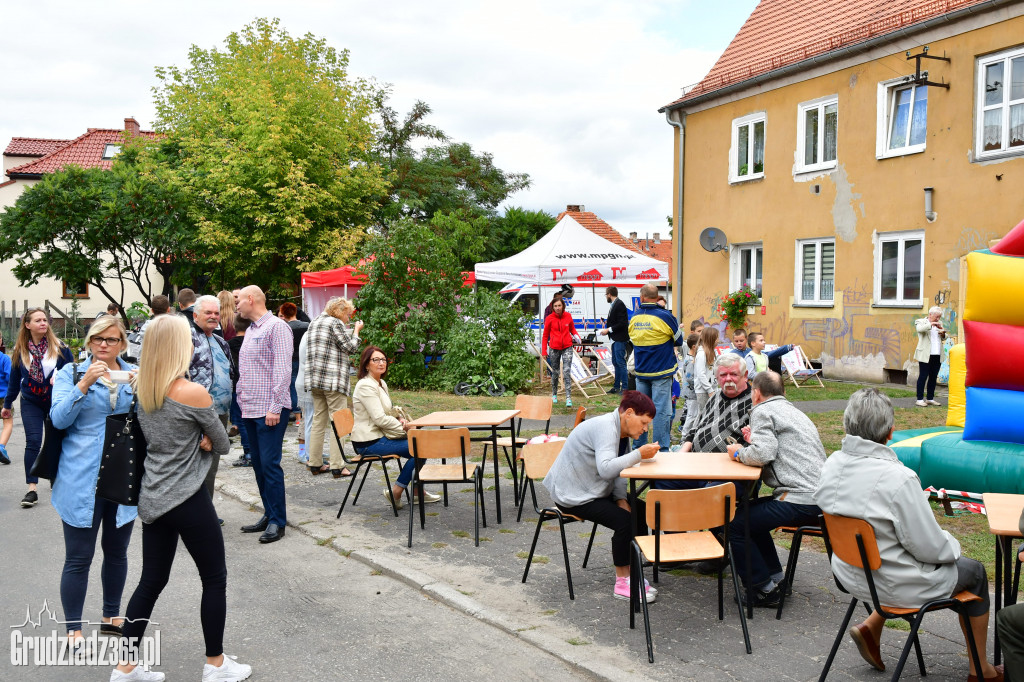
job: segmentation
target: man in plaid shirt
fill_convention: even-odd
[[[284,537],[286,521],[284,476],[281,464],[283,440],[292,406],[290,397],[291,361],[293,349],[293,333],[288,324],[267,310],[265,295],[258,286],[247,286],[240,291],[237,312],[252,323],[245,335],[239,354],[239,379],[236,390],[244,427],[248,432],[253,468],[265,511],[264,515],[257,523],[241,527],[243,532],[263,532],[258,541],[262,543],[274,542]]]
[[[359,332],[362,327],[362,321],[355,321],[351,334],[343,323],[348,322],[354,309],[351,303],[343,298],[336,297],[329,300],[323,312],[311,322],[306,333],[305,388],[312,393],[314,409],[308,446],[310,471],[315,475],[323,473],[323,448],[324,436],[334,412],[349,407],[348,398],[351,384],[350,371],[350,354],[359,351]],[[342,457],[335,438],[330,437],[330,469],[335,477],[348,476],[348,472],[344,470]]]

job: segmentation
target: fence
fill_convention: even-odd
[[[21,318],[30,307],[28,300],[22,300],[20,307],[17,300],[6,301],[0,300],[0,332],[8,349],[12,347],[18,334],[21,322]],[[51,319],[54,332],[60,337],[76,336],[80,339],[84,333],[84,326],[60,308],[49,301],[45,299],[43,307]]]

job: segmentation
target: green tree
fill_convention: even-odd
[[[504,215],[494,220],[491,236],[487,243],[486,259],[491,261],[503,259],[516,254],[530,246],[552,229],[556,223],[554,216],[541,210],[532,211],[517,207],[510,207],[505,211]]]
[[[311,34],[294,39],[274,20],[260,18],[227,37],[223,49],[190,48],[188,69],[169,67],[156,69],[160,84],[154,91],[158,115],[157,128],[167,135],[157,160],[164,165],[158,174],[181,190],[202,247],[199,263],[218,277],[217,286],[240,282],[254,283],[268,289],[283,283],[296,283],[300,271],[336,267],[353,258],[356,247],[372,217],[374,198],[386,193],[382,170],[371,156],[376,131],[371,118],[380,99],[372,83],[348,77],[348,51],[336,49]]]

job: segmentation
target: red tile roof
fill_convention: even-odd
[[[665,108],[670,108],[722,88],[800,61],[870,39],[904,30],[913,25],[987,0],[761,0],[709,73],[695,86]]]
[[[106,144],[123,144],[126,130],[112,129],[101,129],[89,128],[88,132],[33,161],[12,168],[7,171],[8,177],[25,176],[39,176],[46,173],[54,172],[68,165],[77,165],[83,168],[94,168],[110,169],[112,164],[112,159],[102,159]],[[132,119],[126,119],[126,128],[137,128],[138,124]],[[152,137],[157,134],[149,131],[137,131],[141,136]]]
[[[64,140],[41,138],[14,137],[3,152],[5,156],[33,156],[37,157],[42,156],[57,150],[70,142],[72,140]]]
[[[650,239],[640,239],[635,242],[621,234],[610,225],[592,212],[581,210],[583,206],[571,205],[556,217],[556,223],[568,214],[581,225],[601,237],[617,245],[640,254],[655,258],[671,264],[672,247],[670,241],[661,241],[657,243]]]

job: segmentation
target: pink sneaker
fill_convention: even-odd
[[[630,579],[627,577],[617,577],[615,583],[613,593],[613,597],[617,599],[626,600],[630,599]],[[644,582],[646,593],[648,603],[654,603],[657,598],[658,591],[650,585],[645,578]]]

